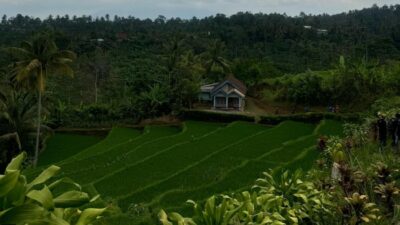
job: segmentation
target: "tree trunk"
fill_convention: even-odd
[[[42,92],[39,88],[38,95],[38,107],[37,124],[36,140],[35,155],[34,153],[33,167],[35,168],[37,165],[39,154],[40,136],[41,121],[41,117],[42,99]]]
[[[98,80],[98,73],[96,69],[95,76],[95,104],[97,104],[98,100],[98,84],[97,86]]]

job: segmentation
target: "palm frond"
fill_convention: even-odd
[[[74,76],[74,72],[71,67],[66,64],[62,63],[54,63],[51,65],[51,69],[55,74],[59,75],[63,75],[72,77]]]
[[[59,58],[68,59],[72,61],[76,59],[77,57],[77,56],[74,52],[67,50],[63,50],[59,51],[53,55],[53,58]]]
[[[21,60],[22,59],[27,59],[33,56],[33,54],[27,50],[23,48],[13,47],[10,47],[2,49],[2,51],[17,59]]]
[[[33,52],[33,47],[31,42],[26,41],[22,41],[21,44],[21,48],[22,48],[28,51],[29,52]]]
[[[28,63],[29,62],[20,62],[15,69],[16,74],[15,77],[16,81],[21,84],[23,83],[25,84],[21,86],[25,86],[29,87],[32,86],[36,87],[38,86],[34,83],[39,80],[41,65],[42,67],[41,62],[37,59],[33,59],[33,60]]]

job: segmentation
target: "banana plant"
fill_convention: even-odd
[[[379,195],[384,202],[386,207],[391,215],[392,213],[393,215],[395,207],[395,203],[394,199],[400,195],[400,189],[397,187],[395,182],[393,180],[393,182],[382,184],[377,185],[374,190],[375,193]]]
[[[194,208],[194,214],[192,218],[186,218],[182,216],[178,213],[172,213],[168,215],[162,209],[159,214],[160,221],[164,225],[225,225],[232,224],[239,212],[243,208],[244,204],[233,198],[229,196],[225,195],[214,195],[206,200],[204,207],[202,205],[190,200],[186,201]]]
[[[347,197],[345,197],[345,201],[347,202],[349,209],[350,215],[349,224],[352,225],[357,225],[363,223],[368,223],[374,221],[376,221],[380,219],[379,210],[376,205],[377,204],[369,202],[368,197],[369,196],[358,194],[360,193],[355,192],[351,196]]]
[[[375,178],[376,178],[378,183],[383,184],[391,181],[392,179],[392,173],[395,171],[386,164],[382,162],[378,162],[372,166]]]
[[[263,178],[258,179],[253,192],[251,193],[247,191],[237,194],[233,197],[224,195],[213,196],[207,199],[204,206],[191,200],[187,201],[194,207],[194,213],[192,217],[186,218],[177,213],[166,214],[163,210],[159,213],[159,219],[163,225],[218,225],[241,224],[263,225],[308,224],[323,224],[329,219],[333,219],[334,209],[330,195],[319,190],[310,182],[305,182],[301,180],[301,173],[299,172],[292,174],[285,172],[277,178],[266,172]]]
[[[95,200],[100,196],[90,199],[88,193],[82,192],[80,186],[67,178],[51,181],[51,180],[61,169],[56,166],[50,166],[30,182],[27,179],[21,172],[21,168],[23,161],[27,158],[27,153],[23,152],[12,160],[7,167],[4,174],[0,176],[0,224],[15,225],[86,225],[90,224],[104,212],[105,208],[101,209],[91,208],[80,211],[78,207]],[[77,188],[56,195],[54,190],[63,183],[71,184]]]
[[[265,172],[264,177],[257,180],[257,184],[253,188],[257,190],[256,207],[256,211],[263,212],[263,215],[261,224],[300,224],[309,222],[316,224],[327,218],[331,218],[334,211],[331,201],[331,196],[327,193],[318,190],[312,182],[306,182],[301,179],[302,174],[299,170],[291,174],[287,171],[279,177],[274,177],[271,173]],[[258,214],[256,219],[260,220],[260,216]]]

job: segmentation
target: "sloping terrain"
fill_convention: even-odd
[[[148,126],[141,130],[122,128],[114,128],[105,139],[85,149],[83,143],[81,149],[75,149],[76,154],[62,159],[57,154],[53,154],[60,145],[49,145],[45,152],[49,155],[46,160],[49,164],[53,155],[54,163],[62,167],[62,176],[67,176],[82,184],[84,188],[93,194],[100,194],[105,199],[113,199],[117,201],[119,206],[125,211],[138,204],[154,208],[159,207],[184,211],[183,204],[187,199],[201,200],[215,193],[235,191],[249,188],[260,175],[264,171],[271,169],[277,173],[286,169],[309,169],[319,154],[315,149],[318,136],[323,135],[340,135],[342,131],[341,122],[325,120],[317,124],[312,124],[288,121],[282,123],[274,127],[244,122],[234,122],[227,125],[223,124],[191,121],[185,121],[181,127],[171,126]],[[74,142],[75,146],[80,147],[75,142],[80,140],[66,137],[67,141]]]

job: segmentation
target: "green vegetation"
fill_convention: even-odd
[[[42,154],[41,153],[39,159],[38,166],[48,165],[55,162],[61,161],[74,155],[78,153],[101,141],[100,137],[85,135],[72,134],[60,133],[61,134],[56,134],[49,139],[46,144],[46,148]],[[51,149],[47,151],[46,149]]]
[[[200,85],[219,81],[231,73],[248,86],[248,95],[261,105],[260,109],[277,114],[308,111],[311,106],[316,111],[326,111],[327,105],[339,105],[342,112],[352,112],[366,109],[371,104],[384,98],[398,95],[399,77],[399,5],[368,8],[335,15],[308,15],[302,14],[298,17],[276,14],[256,14],[240,12],[229,17],[221,14],[200,19],[196,18],[184,20],[178,18],[168,19],[161,16],[154,20],[141,20],[133,17],[93,18],[89,16],[73,17],[66,15],[42,19],[19,15],[11,17],[4,16],[0,23],[0,46],[1,50],[0,59],[0,85],[7,89],[0,99],[1,112],[11,110],[17,98],[19,108],[30,108],[29,112],[24,110],[7,117],[0,113],[0,141],[11,151],[1,153],[7,162],[21,150],[18,146],[17,135],[20,143],[36,165],[38,150],[44,146],[42,142],[47,135],[48,127],[107,127],[133,125],[143,120],[166,116],[180,116],[184,111],[199,108],[197,97]],[[231,122],[237,119],[251,121],[254,117],[246,115],[224,116],[210,114],[215,121]],[[260,115],[261,121],[281,122],[285,118],[266,118]],[[74,79],[64,75],[71,75],[74,71]],[[192,114],[193,118],[205,116]],[[15,124],[21,117],[26,119]]]
[[[293,103],[294,107],[293,111],[299,110],[296,106],[309,106],[322,105],[326,107],[338,104],[345,107],[338,110],[341,111],[347,111],[351,108],[355,109],[364,110],[368,109],[368,105],[383,97],[398,95],[398,74],[400,70],[399,63],[393,61],[386,64],[380,64],[376,62],[368,62],[364,60],[360,62],[354,62],[341,56],[339,62],[336,67],[326,71],[313,71],[309,70],[304,73],[293,75],[287,75],[274,78],[267,78],[262,83],[264,90],[261,94],[262,97],[269,100],[280,102],[284,101]]]
[[[13,159],[7,167],[4,175],[0,175],[0,199],[2,203],[0,207],[0,224],[33,224],[54,225],[58,224],[69,225],[88,225],[93,223],[99,216],[103,214],[106,208],[88,208],[80,210],[86,204],[96,200],[98,196],[91,199],[87,193],[81,191],[79,184],[75,183],[69,179],[63,178],[56,180],[51,180],[61,169],[56,166],[50,166],[30,182],[27,181],[26,177],[21,174],[22,165],[27,156],[25,152]],[[72,186],[66,191],[60,193],[59,188],[64,184],[69,184]]]
[[[375,131],[371,128],[374,123],[374,118],[367,117],[364,122],[357,124],[347,124],[341,126],[333,121],[323,121],[317,128],[312,135],[293,140],[260,160],[282,161],[281,165],[275,165],[274,169],[256,176],[261,177],[245,189],[232,190],[221,195],[221,190],[210,187],[212,194],[198,198],[194,189],[192,195],[187,195],[183,198],[167,194],[162,207],[168,211],[176,211],[180,213],[170,213],[160,210],[159,219],[162,224],[179,224],[183,225],[206,224],[297,224],[327,224],[331,225],[344,224],[354,225],[367,224],[396,224],[399,220],[400,187],[398,182],[399,176],[399,164],[398,149],[393,146],[386,146],[381,151],[372,137]],[[321,154],[315,151],[315,147],[304,148],[314,140],[313,135],[324,135],[329,134],[338,134],[325,139],[325,144],[320,149]],[[185,198],[190,198],[185,207],[169,207],[170,203],[178,199],[183,202]],[[242,167],[234,178],[237,182],[241,176],[249,176]],[[384,112],[391,114],[399,110],[393,108]],[[303,175],[298,169],[309,172]],[[235,187],[235,183],[230,183],[229,188]],[[293,158],[287,157],[293,154],[298,156]],[[250,163],[254,166],[258,164],[255,162]]]
[[[59,50],[53,39],[48,38],[47,34],[39,34],[30,42],[27,41],[23,42],[20,48],[15,47],[7,48],[6,52],[15,60],[12,65],[12,74],[15,75],[14,80],[20,86],[27,90],[37,92],[38,99],[37,112],[36,136],[35,147],[33,162],[33,166],[36,167],[38,162],[39,153],[41,140],[40,139],[42,123],[42,95],[44,94],[46,86],[46,78],[52,73],[58,75],[67,75],[72,77],[74,73],[69,64],[73,62],[76,57],[75,53],[65,50]]]
[[[400,104],[400,5],[374,7],[333,15],[304,15],[293,17],[277,14],[238,13],[228,17],[220,14],[200,19],[159,18],[142,20],[131,17],[100,18],[59,16],[42,19],[19,15],[11,18],[3,17],[0,23],[0,171],[5,173],[0,178],[0,224],[28,224],[26,212],[38,219],[37,225],[48,219],[49,224],[86,224],[85,217],[96,217],[103,209],[80,210],[89,207],[108,207],[114,210],[98,224],[156,224],[160,209],[177,211],[181,214],[160,212],[159,218],[164,225],[298,224],[335,224],[358,225],[363,223],[394,224],[400,219],[398,156],[390,153],[388,147],[379,153],[372,138],[384,128],[375,129],[375,118],[363,118],[384,110],[392,119]],[[196,99],[202,84],[216,82],[233,74],[247,85],[247,97],[257,112],[215,112],[203,109],[204,105]],[[97,128],[110,131],[105,139],[67,134],[57,134],[45,145],[44,141],[59,127],[68,128]],[[92,202],[83,190],[93,196],[101,194],[101,198]],[[192,213],[184,203],[187,199],[196,212]],[[26,157],[25,170],[21,176],[22,162]],[[397,124],[391,119],[389,132]],[[63,204],[77,200],[77,205]],[[82,187],[68,179],[75,179]],[[294,172],[300,168],[306,173]],[[64,168],[58,176],[59,166]]]
[[[333,120],[325,120],[317,124],[287,121],[273,127],[245,122],[234,122],[227,125],[216,123],[209,123],[197,121],[185,121],[181,127],[175,126],[146,126],[143,130],[124,128],[113,128],[105,139],[90,147],[62,160],[53,162],[63,167],[62,176],[70,177],[82,184],[85,190],[93,194],[101,194],[103,204],[115,201],[118,206],[129,215],[132,211],[139,210],[157,209],[161,208],[178,210],[187,213],[189,209],[183,205],[187,199],[202,200],[215,193],[227,193],[240,190],[248,190],[263,170],[272,169],[277,176],[282,169],[292,168],[308,170],[314,163],[319,154],[315,149],[317,139],[319,135],[328,134],[338,134],[342,132],[341,123]],[[134,220],[136,224],[142,221],[151,221],[151,214],[141,214]],[[56,151],[50,144],[46,151]],[[39,170],[33,170],[29,175],[37,174]],[[121,215],[115,217],[112,221],[120,220]],[[53,160],[59,160],[57,155]]]

